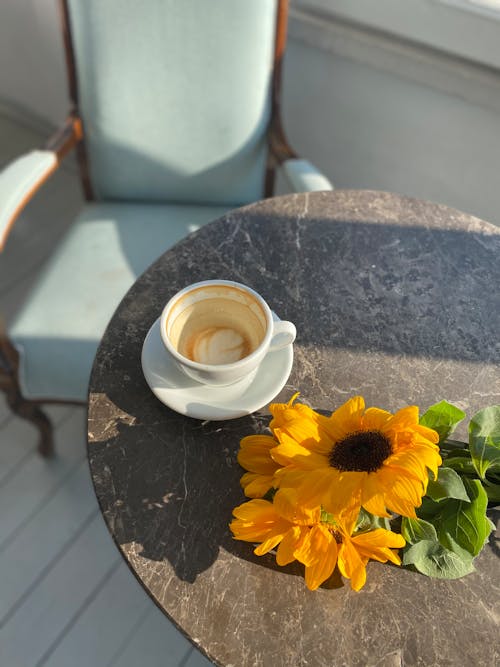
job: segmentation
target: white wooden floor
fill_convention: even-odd
[[[45,461],[36,452],[36,433],[31,425],[9,414],[4,399],[0,396],[0,667],[139,667],[203,667],[211,664],[174,627],[158,609],[132,575],[112,541],[99,510],[92,486],[86,459],[86,412],[85,408],[53,407],[48,410],[56,425],[56,459]],[[81,201],[76,168],[69,162],[30,206],[16,226],[5,251],[0,257],[0,317],[9,322],[25,293],[36,280],[37,271],[53,241],[71,220]],[[10,159],[28,149],[41,146],[42,139],[38,132],[27,129],[0,115],[0,168]]]

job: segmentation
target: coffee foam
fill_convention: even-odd
[[[182,344],[182,340],[179,346],[179,352],[190,359],[197,362],[207,364],[223,364],[232,363],[238,361],[252,352],[251,343],[243,333],[232,328],[210,327],[200,331]]]
[[[167,333],[173,345],[181,355],[195,362],[212,365],[233,363],[244,358],[257,349],[264,339],[266,331],[266,320],[265,315],[258,301],[246,293],[232,289],[207,289],[179,302],[172,311],[172,316],[167,323]]]

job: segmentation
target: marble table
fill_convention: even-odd
[[[298,332],[292,374],[276,400],[285,402],[299,389],[302,401],[329,412],[353,395],[362,393],[367,403],[393,411],[412,403],[423,409],[445,397],[471,415],[484,406],[500,403],[500,228],[444,206],[380,192],[340,191],[279,197],[238,209],[195,233],[159,258],[132,287],[115,313],[97,354],[90,385],[88,456],[97,496],[110,532],[133,572],[161,609],[215,664],[235,667],[400,666],[498,665],[500,551],[494,537],[476,560],[476,572],[458,581],[432,580],[411,571],[370,562],[366,587],[358,594],[336,576],[315,593],[306,589],[299,566],[276,567],[273,556],[255,557],[250,544],[233,540],[228,529],[232,508],[244,501],[236,455],[240,437],[265,430],[269,420],[268,409],[231,421],[206,423],[176,414],[157,400],[144,381],[140,361],[142,341],[168,299],[181,287],[202,279],[223,278],[245,283],[259,291],[279,315],[296,323]]]

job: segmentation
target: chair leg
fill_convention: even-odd
[[[22,394],[18,379],[19,357],[17,351],[4,332],[0,330],[0,388],[5,393],[8,404],[14,414],[31,422],[39,430],[39,437],[38,452],[45,458],[54,456],[53,431],[52,423],[45,413],[41,410],[38,403],[25,398]]]
[[[31,422],[39,430],[39,437],[38,452],[44,457],[48,458],[54,456],[53,431],[52,423],[45,413],[40,408],[37,403],[24,398],[19,391],[7,392],[7,402],[14,414]]]

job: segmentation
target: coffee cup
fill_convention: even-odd
[[[253,380],[262,361],[268,352],[280,349],[295,341],[296,331],[293,323],[276,318],[265,300],[250,287],[236,282],[224,280],[207,280],[187,286],[172,297],[164,308],[160,319],[161,337],[166,349],[180,369],[189,377],[202,384],[214,386],[223,386],[244,383],[248,384]]]

